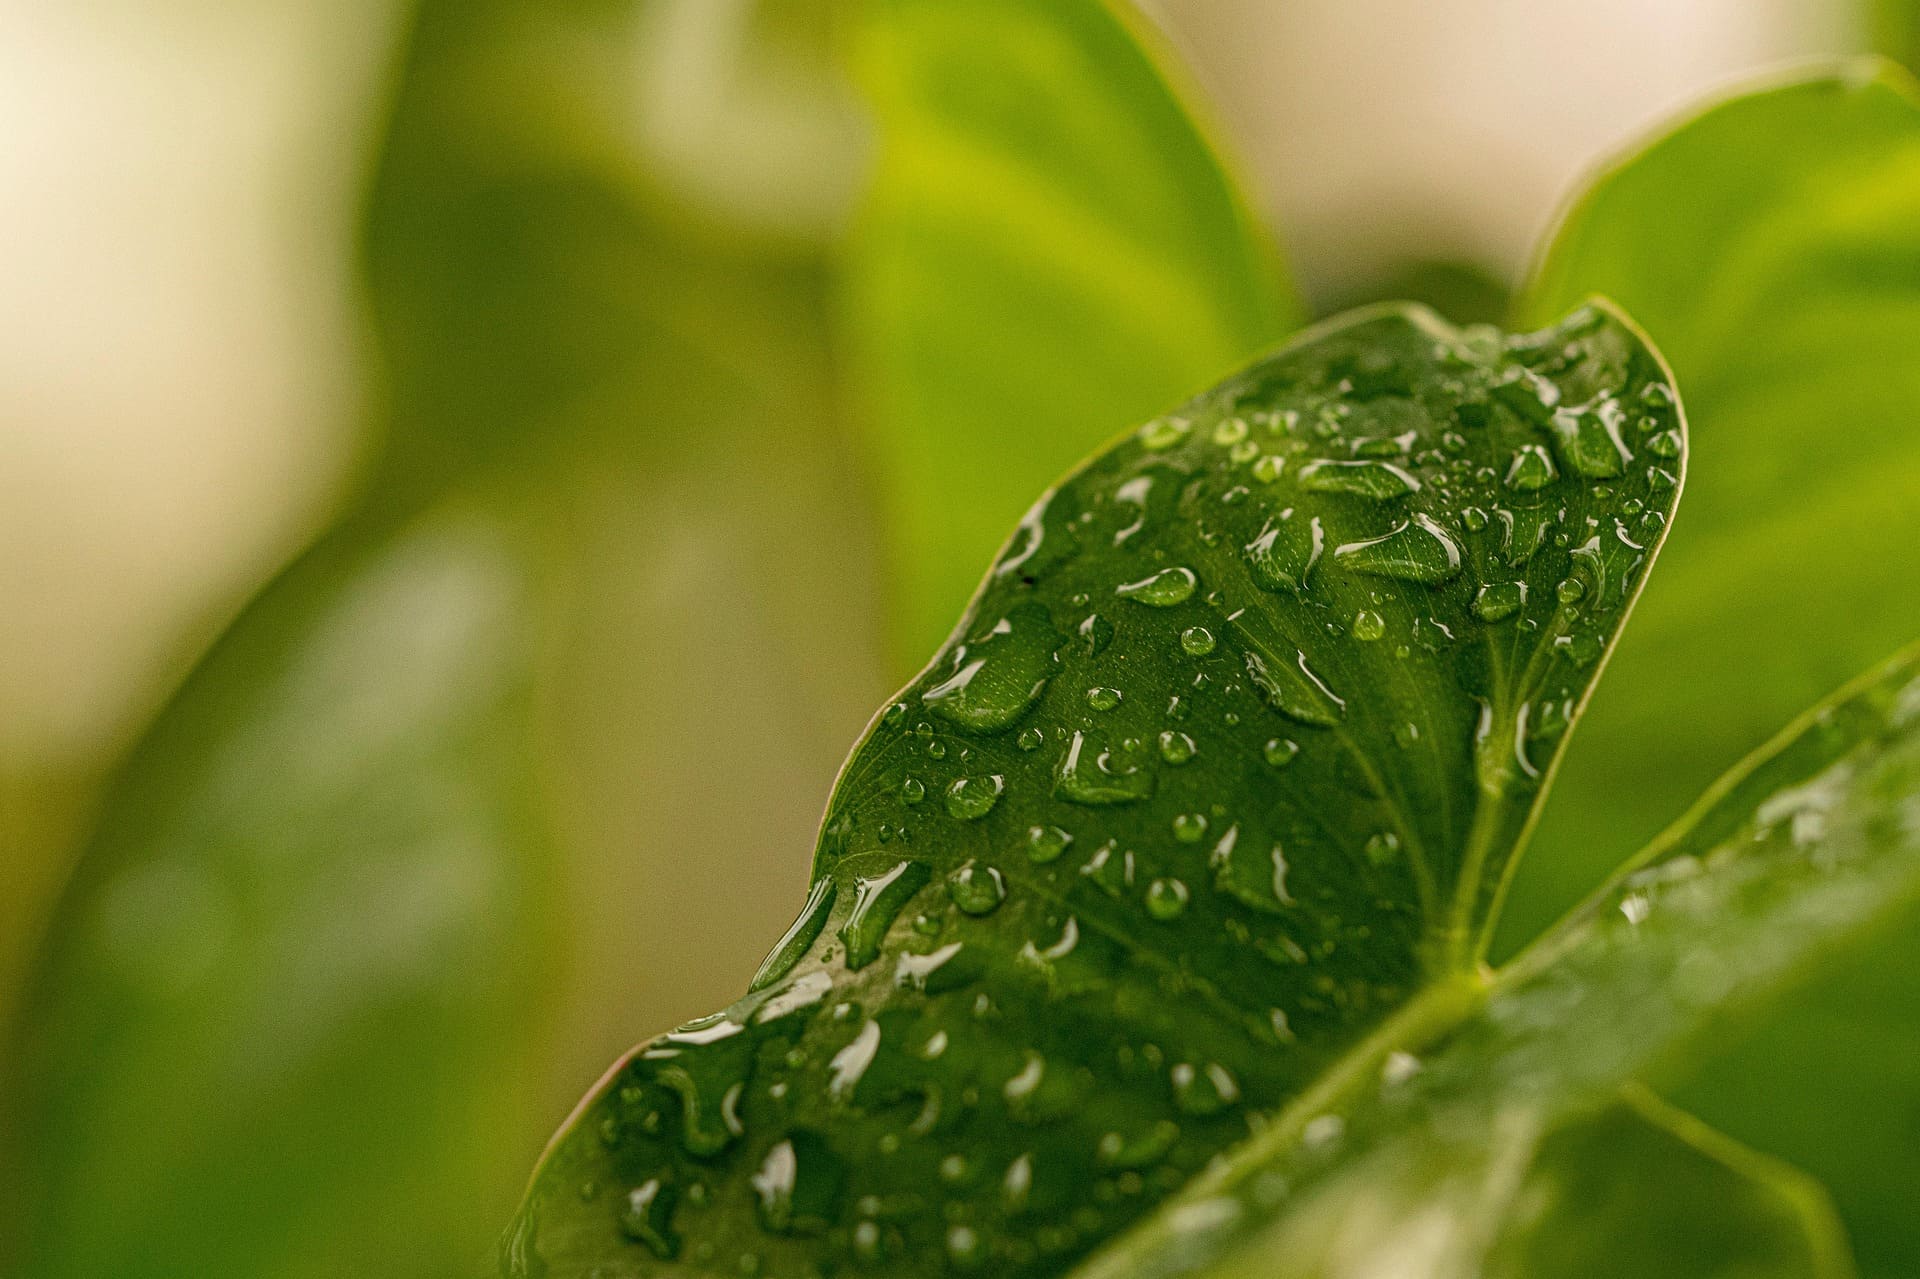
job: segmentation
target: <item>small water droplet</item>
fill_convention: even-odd
[[[1054,793],[1072,802],[1092,807],[1128,803],[1144,799],[1153,792],[1154,774],[1091,743],[1082,732],[1074,732],[1056,775]]]
[[[1143,447],[1150,451],[1163,451],[1172,447],[1185,438],[1190,430],[1190,422],[1176,418],[1159,418],[1146,424],[1138,431],[1138,437]]]
[[[1217,1063],[1209,1063],[1199,1066],[1182,1062],[1172,1067],[1170,1074],[1175,1104],[1184,1113],[1195,1115],[1213,1115],[1238,1101],[1240,1094],[1238,1083],[1227,1068]]]
[[[1197,747],[1192,738],[1185,733],[1173,730],[1161,732],[1158,740],[1162,759],[1170,765],[1180,766],[1189,762],[1196,755]]]
[[[1020,750],[1029,752],[1039,748],[1044,742],[1044,734],[1038,727],[1029,727],[1021,732],[1016,739],[1016,745]]]
[[[1184,630],[1181,635],[1181,644],[1184,651],[1193,656],[1203,656],[1212,652],[1215,646],[1213,634],[1206,628],[1201,626],[1193,626]]]
[[[1527,594],[1527,583],[1516,582],[1489,583],[1480,587],[1472,601],[1472,610],[1480,620],[1490,623],[1502,621],[1518,612],[1524,605]]]
[[[1364,642],[1375,642],[1385,635],[1385,621],[1376,613],[1369,610],[1361,610],[1355,614],[1350,625],[1350,634],[1357,640]]]
[[[900,797],[903,803],[910,805],[917,805],[925,799],[925,786],[918,778],[908,777],[902,783],[900,789]]]
[[[1058,826],[1034,826],[1029,829],[1027,837],[1028,856],[1035,864],[1046,864],[1057,860],[1073,841],[1073,836]]]
[[[877,1055],[881,1040],[881,1029],[877,1021],[867,1020],[852,1041],[833,1056],[829,1063],[829,1094],[837,1102],[849,1097]]]
[[[1543,447],[1537,444],[1526,444],[1516,451],[1504,481],[1509,489],[1524,492],[1538,491],[1554,483],[1558,477],[1558,471],[1550,456]]]
[[[1275,738],[1267,741],[1263,749],[1263,756],[1268,764],[1275,767],[1284,767],[1292,762],[1300,750],[1299,744],[1289,739]]]
[[[1256,584],[1269,591],[1303,592],[1324,548],[1325,534],[1319,517],[1298,516],[1292,507],[1266,522],[1257,536],[1242,549]]]
[[[1146,909],[1153,918],[1162,921],[1171,921],[1185,912],[1189,898],[1189,890],[1181,880],[1170,878],[1157,878],[1149,885],[1145,899]]]
[[[993,912],[1006,897],[1007,891],[1003,877],[998,869],[969,861],[954,872],[948,883],[950,896],[958,908],[970,915],[981,916]]]
[[[630,1238],[645,1245],[657,1258],[671,1261],[678,1253],[681,1240],[672,1228],[671,1222],[677,1194],[672,1186],[659,1178],[652,1178],[630,1190],[620,1216],[620,1228]]]
[[[1678,431],[1666,430],[1651,436],[1646,443],[1646,447],[1654,456],[1666,459],[1673,459],[1679,457],[1684,448]]]
[[[1172,831],[1178,841],[1184,843],[1195,843],[1203,839],[1208,828],[1208,821],[1204,814],[1195,812],[1177,814],[1172,821]]]
[[[1248,424],[1241,418],[1225,418],[1217,424],[1212,435],[1213,442],[1217,445],[1224,447],[1235,445],[1245,440],[1248,434]]]
[[[1004,776],[997,774],[980,777],[958,777],[950,783],[945,792],[945,805],[949,815],[958,820],[971,821],[984,817],[995,807],[1005,788]]]
[[[1110,687],[1096,686],[1087,690],[1086,699],[1090,707],[1098,711],[1108,711],[1118,706],[1122,700],[1122,695],[1119,690]]]
[[[1257,481],[1264,484],[1271,484],[1279,479],[1284,469],[1284,460],[1277,454],[1267,454],[1260,457],[1253,465],[1252,474]]]
[[[1383,866],[1393,861],[1397,856],[1401,847],[1399,836],[1391,831],[1380,831],[1369,837],[1365,845],[1364,851],[1368,861],[1377,866]]]

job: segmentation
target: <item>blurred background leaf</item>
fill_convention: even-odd
[[[61,905],[22,1025],[17,1066],[22,1275],[473,1274],[492,1269],[492,1242],[547,1131],[637,1025],[668,1023],[747,976],[720,963],[660,994],[645,977],[708,945],[751,948],[783,922],[785,894],[733,893],[725,910],[688,912],[669,891],[692,874],[714,882],[803,881],[814,803],[878,689],[864,521],[832,412],[819,234],[737,216],[751,191],[685,205],[649,169],[630,77],[667,5],[428,3],[417,10],[371,204],[364,252],[385,377],[380,449],[352,516],[254,602],[181,690],[122,771]],[[838,618],[831,654],[809,641],[809,620]],[[780,30],[737,26],[732,52]],[[736,674],[723,685],[704,677],[717,651]]]
[[[879,130],[881,154],[848,260],[847,334],[885,494],[894,671],[910,674],[945,636],[995,548],[1037,494],[1108,437],[1179,402],[1287,331],[1300,318],[1267,239],[1144,24],[1119,2],[1079,0],[1039,6],[1012,0],[874,0],[860,5],[853,59]]]
[[[1516,880],[1503,933],[1509,948],[1534,932],[1685,807],[1714,774],[1766,739],[1795,709],[1920,633],[1912,542],[1920,494],[1920,105],[1910,78],[1891,65],[1861,62],[1717,105],[1606,173],[1567,216],[1521,306],[1525,317],[1551,316],[1592,291],[1615,298],[1646,328],[1674,366],[1688,409],[1694,453],[1685,496],[1664,554],[1578,734],[1530,856]],[[1869,1275],[1920,1271],[1920,1228],[1908,1192],[1920,1179],[1920,1062],[1908,1047],[1920,1037],[1920,935],[1908,929],[1771,1026],[1681,1099],[1710,1121],[1813,1172],[1833,1189]]]

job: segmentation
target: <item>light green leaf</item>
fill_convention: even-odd
[[[899,667],[907,670],[944,636],[984,561],[1034,494],[1099,443],[1211,383],[1297,323],[1299,309],[1278,277],[1277,260],[1146,25],[1120,1],[866,0],[856,6],[854,64],[878,125],[880,148],[870,195],[849,256],[845,311],[854,373],[863,393],[889,521]]]
[[[1687,398],[1699,458],[1684,517],[1612,668],[1608,692],[1575,746],[1539,852],[1517,882],[1508,935],[1520,941],[1681,808],[1707,779],[1821,689],[1920,632],[1912,548],[1920,527],[1920,169],[1920,103],[1905,72],[1864,61],[1729,100],[1679,127],[1605,172],[1572,209],[1546,255],[1522,314],[1549,315],[1567,299],[1601,291],[1630,309],[1671,359]],[[1920,1060],[1907,1048],[1920,1033],[1920,948],[1896,935],[1767,1029],[1684,1099],[1719,1124],[1814,1171],[1834,1189],[1868,1273],[1904,1276],[1920,1269],[1920,1224],[1903,1189],[1920,1180],[1920,1146],[1887,1113],[1910,1113],[1920,1095]]]
[[[1337,1086],[1294,1105],[1143,1225],[1074,1273],[1080,1279],[1198,1274],[1439,1279],[1480,1274],[1532,1212],[1527,1189],[1557,1146],[1591,1144],[1580,1128],[1615,1104],[1623,1084],[1680,1080],[1739,1020],[1761,1015],[1832,953],[1863,942],[1920,901],[1920,650],[1912,650],[1807,715],[1767,750],[1721,781],[1693,812],[1574,914],[1508,965],[1461,996],[1482,1001],[1467,1017],[1400,1026],[1348,1056]],[[1665,1275],[1733,1274],[1844,1275],[1850,1271],[1826,1214],[1803,1183],[1752,1178],[1741,1212],[1797,1200],[1801,1231],[1782,1230],[1786,1253],[1693,1269],[1690,1248],[1712,1245],[1725,1226],[1701,1224],[1636,1270],[1622,1269],[1631,1246],[1597,1238],[1603,1251],[1554,1274]],[[1610,1187],[1646,1171],[1628,1160],[1634,1146],[1609,1149],[1621,1167],[1585,1171]]]
[[[719,635],[797,634],[814,610],[859,617],[862,584],[828,442],[819,262],[762,252],[681,217],[635,160],[622,98],[634,5],[432,2],[420,6],[371,203],[366,253],[387,381],[380,453],[352,518],[260,595],[182,689],[125,767],[60,911],[17,1045],[8,1043],[5,1140],[24,1188],[0,1219],[32,1279],[303,1279],[318,1274],[430,1279],[484,1271],[553,1112],[619,1043],[579,1014],[600,988],[562,966],[631,971],[632,911],[595,909],[632,862],[634,817],[619,807],[714,755],[692,715],[670,734],[654,716],[676,685],[702,689],[701,714],[768,725],[785,743],[768,761],[740,760],[730,736],[725,796],[832,769],[809,745],[848,729],[805,723],[815,696],[872,651],[845,622],[829,659],[785,641],[752,643],[757,679],[700,664],[732,644],[655,623],[660,562],[701,575],[702,623]],[[731,499],[774,527],[701,528],[686,510]],[[645,829],[669,848],[692,841],[687,816],[657,804]],[[706,838],[762,834],[768,827],[698,811]],[[627,1006],[667,1002],[622,984]]]
[[[1330,322],[1096,456],[1030,509],[950,641],[856,747],[828,805],[806,906],[742,1001],[638,1048],[609,1073],[549,1149],[508,1248],[515,1274],[583,1275],[599,1267],[688,1274],[789,1273],[873,1264],[893,1275],[976,1268],[1000,1275],[1058,1273],[1259,1126],[1343,1084],[1356,1051],[1459,1018],[1479,996],[1478,960],[1503,874],[1518,850],[1570,724],[1667,528],[1684,456],[1684,426],[1658,357],[1610,310],[1580,309],[1554,330],[1507,339],[1491,329],[1455,330],[1421,309],[1381,308]]]

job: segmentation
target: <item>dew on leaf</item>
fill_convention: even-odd
[[[1504,480],[1508,488],[1521,492],[1533,492],[1546,488],[1558,479],[1558,470],[1549,454],[1539,444],[1526,444],[1515,452]]]
[[[998,869],[969,861],[955,871],[950,877],[948,883],[949,893],[956,906],[967,914],[978,916],[989,914],[1005,899],[1007,891],[1003,877]]]
[[[1046,864],[1057,860],[1072,842],[1073,836],[1058,826],[1034,826],[1029,829],[1027,836],[1027,848],[1029,859],[1036,864]]]
[[[997,774],[978,777],[958,777],[950,783],[945,792],[945,807],[950,816],[958,820],[970,821],[982,818],[995,807],[1005,788],[1004,776]]]
[[[1146,909],[1153,918],[1163,921],[1169,921],[1183,915],[1188,903],[1189,891],[1184,882],[1173,878],[1155,878],[1148,887],[1145,900]]]
[[[1411,582],[1436,584],[1451,580],[1461,570],[1461,551],[1451,536],[1433,520],[1421,513],[1381,537],[1345,544],[1333,551],[1336,562],[1350,571]]]
[[[1527,585],[1523,582],[1488,583],[1480,587],[1472,601],[1472,609],[1476,617],[1485,622],[1493,623],[1508,619],[1523,607],[1527,594]]]
[[[1191,569],[1184,567],[1173,567],[1158,571],[1146,578],[1117,587],[1115,594],[1154,607],[1168,607],[1180,604],[1191,598],[1197,588],[1198,578]]]
[[[1309,491],[1350,495],[1377,501],[1386,501],[1404,497],[1419,490],[1421,485],[1418,479],[1394,463],[1373,459],[1349,460],[1323,459],[1309,464],[1300,471],[1300,484]]]

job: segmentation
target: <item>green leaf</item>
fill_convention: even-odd
[[[638,1048],[610,1072],[548,1150],[507,1250],[514,1273],[567,1275],[675,1261],[683,1274],[790,1273],[871,1264],[897,1274],[976,1268],[1003,1275],[1058,1273],[1274,1115],[1338,1085],[1357,1045],[1458,1018],[1475,997],[1487,922],[1570,724],[1667,528],[1684,456],[1684,424],[1657,356],[1610,310],[1580,309],[1556,329],[1507,340],[1491,329],[1456,330],[1420,309],[1383,308],[1332,321],[1093,458],[1028,512],[949,642],[856,747],[828,804],[807,905],[741,1002]]]
[[[1887,64],[1862,62],[1739,97],[1712,108],[1614,166],[1575,204],[1549,250],[1522,313],[1541,316],[1592,290],[1619,300],[1661,344],[1685,389],[1699,457],[1685,515],[1611,670],[1609,691],[1574,747],[1539,850],[1517,882],[1506,935],[1519,942],[1683,807],[1702,784],[1820,690],[1920,633],[1911,551],[1920,501],[1920,212],[1920,110],[1910,78]],[[1920,1179],[1920,1146],[1887,1113],[1910,1114],[1920,1095],[1920,1061],[1907,1048],[1920,1033],[1920,945],[1894,934],[1849,973],[1836,975],[1683,1098],[1718,1124],[1817,1173],[1835,1192],[1868,1273],[1896,1276],[1920,1271],[1920,1225],[1902,1189]]]
[[[1915,648],[1820,706],[1716,786],[1688,816],[1563,923],[1468,993],[1480,1006],[1461,1020],[1400,1027],[1349,1056],[1338,1082],[1282,1114],[1143,1225],[1074,1273],[1078,1279],[1179,1275],[1348,1277],[1388,1273],[1404,1279],[1481,1274],[1537,1209],[1526,1188],[1542,1174],[1565,1184],[1564,1150],[1598,1143],[1590,1128],[1635,1080],[1667,1084],[1682,1078],[1740,1020],[1762,1015],[1833,953],[1863,943],[1920,899],[1920,650]],[[1624,1269],[1634,1244],[1599,1237],[1600,1252],[1554,1274],[1849,1274],[1828,1214],[1803,1182],[1748,1168],[1741,1212],[1773,1220],[1785,1252],[1703,1271],[1689,1265],[1689,1250],[1713,1244],[1727,1225],[1693,1224],[1676,1251],[1647,1258],[1644,1269]],[[1621,1179],[1647,1175],[1636,1145],[1600,1147],[1619,1166],[1583,1171],[1617,1193]]]
[[[483,1269],[553,1113],[626,1037],[603,1029],[597,973],[636,967],[634,911],[605,905],[608,883],[630,883],[634,828],[672,848],[699,839],[747,849],[805,829],[805,813],[759,818],[790,777],[828,776],[850,727],[806,721],[815,706],[874,696],[857,624],[842,622],[829,656],[789,640],[816,611],[857,619],[865,603],[826,417],[820,264],[783,250],[776,258],[682,217],[635,159],[622,90],[634,5],[435,2],[420,6],[369,211],[367,258],[385,373],[380,453],[350,518],[254,601],[161,716],[118,778],[54,924],[17,1045],[6,1044],[6,1143],[23,1185],[0,1222],[33,1279],[359,1275],[431,1279]],[[752,760],[702,734],[701,717],[765,725],[784,745]],[[770,801],[739,817],[651,802],[673,784],[729,802],[744,788]],[[703,607],[658,624],[662,579],[694,577]],[[621,991],[624,1005],[673,1006],[699,985]],[[713,516],[729,499],[767,525]],[[688,715],[673,719],[677,689],[700,690]]]
[[[854,372],[863,392],[889,521],[899,667],[909,669],[944,636],[983,563],[1034,494],[1104,439],[1198,391],[1296,324],[1300,310],[1279,278],[1276,258],[1151,33],[1126,4],[1104,0],[864,0],[857,8],[853,61],[879,128],[880,151],[868,201],[849,256],[845,311]]]

